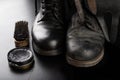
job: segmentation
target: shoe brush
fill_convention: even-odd
[[[15,46],[18,47],[24,47],[29,46],[29,36],[28,23],[27,21],[19,21],[15,23],[14,37],[15,41]]]

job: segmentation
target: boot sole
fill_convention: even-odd
[[[69,64],[76,67],[90,67],[94,66],[100,62],[103,58],[104,54],[104,49],[103,49],[100,55],[94,59],[92,60],[86,61],[82,61],[74,59],[68,56],[66,56],[66,57],[68,64]]]
[[[63,48],[61,48],[54,50],[46,51],[39,48],[34,44],[34,41],[33,43],[33,50],[38,54],[45,56],[56,56],[62,54],[62,52]]]

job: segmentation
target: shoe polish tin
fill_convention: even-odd
[[[32,65],[34,61],[34,58],[32,52],[27,48],[15,48],[9,51],[7,56],[8,60],[8,62],[11,68],[12,67],[14,69],[19,69],[24,70],[29,69]]]

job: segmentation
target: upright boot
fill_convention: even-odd
[[[32,28],[33,48],[35,52],[42,55],[51,56],[57,55],[61,53],[62,53],[62,52],[64,48],[65,40],[66,28],[64,24],[64,3],[63,1],[65,0],[42,0],[41,3],[40,10],[36,17],[33,28]]]
[[[104,40],[105,38],[102,30],[97,20],[90,12],[85,9],[84,5],[80,5],[83,4],[83,0],[73,0],[75,1],[76,9],[77,7],[77,12],[73,15],[71,24],[69,30],[68,28],[67,41],[67,54],[66,56],[68,63],[76,67],[90,67],[95,65],[100,62],[103,57],[104,53]]]

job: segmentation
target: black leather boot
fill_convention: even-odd
[[[57,55],[61,53],[62,53],[62,52],[64,48],[65,42],[66,28],[64,24],[64,3],[63,1],[65,0],[42,0],[41,3],[40,10],[37,16],[36,17],[32,31],[33,44],[33,48],[35,52],[40,54],[43,55],[50,56]]]
[[[90,12],[85,9],[83,5],[81,5],[82,1],[83,0],[73,0],[75,1],[76,9],[77,7],[77,12],[73,15],[72,20],[72,22],[68,31],[67,40],[67,55],[66,55],[68,63],[74,66],[79,67],[90,67],[95,65],[100,62],[103,57],[104,53],[104,38],[105,38],[102,30],[97,20]]]

